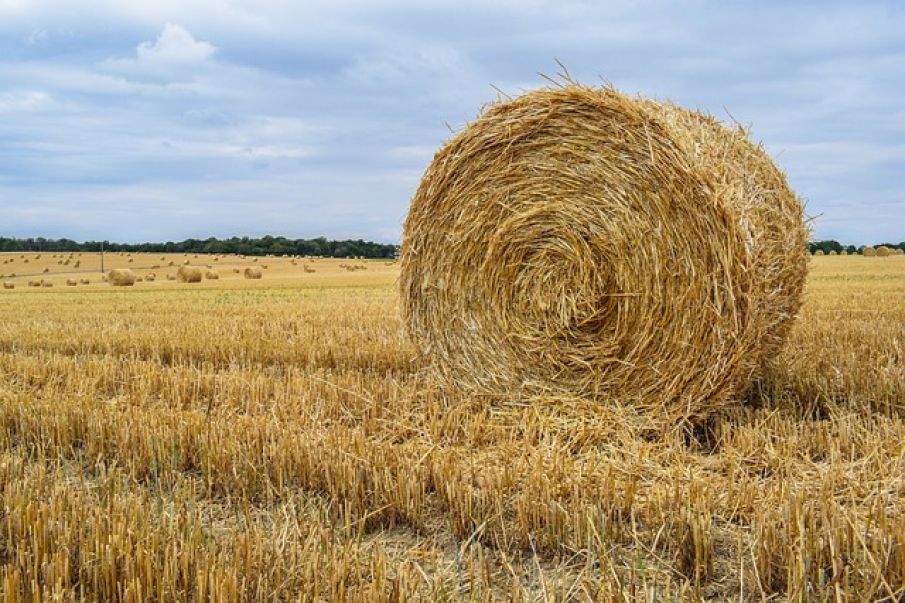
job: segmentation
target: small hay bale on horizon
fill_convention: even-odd
[[[3,288],[8,290],[15,289],[15,285],[13,282],[9,281],[4,281],[3,284]]]
[[[218,280],[219,278],[219,273],[213,270],[209,270],[204,273],[204,278],[210,280]]]
[[[78,281],[74,279],[69,278],[67,279],[66,280],[66,286],[76,286],[78,285]]]
[[[131,269],[114,269],[109,271],[105,279],[113,286],[133,286],[137,280],[136,274]]]
[[[200,268],[187,265],[182,265],[177,271],[176,277],[179,282],[186,283],[197,283],[202,281],[203,274]]]

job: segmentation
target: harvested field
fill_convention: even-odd
[[[427,380],[396,314],[398,266],[366,260],[368,270],[347,271],[340,260],[317,260],[315,274],[306,274],[286,258],[270,258],[267,279],[249,280],[231,270],[254,264],[249,259],[221,255],[221,279],[188,286],[162,279],[117,289],[93,279],[88,286],[4,290],[0,340],[0,582],[10,598],[116,600],[277,600],[430,601],[871,600],[897,593],[905,584],[905,366],[905,257],[813,257],[801,312],[776,363],[744,399],[692,431],[655,439],[600,403],[577,398],[487,400],[444,392]],[[133,253],[133,271],[163,260]]]

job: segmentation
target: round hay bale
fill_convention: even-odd
[[[822,249],[818,249],[814,251],[813,255],[816,256],[821,256],[825,255],[823,250]]]
[[[90,284],[90,280],[86,278],[82,278],[81,280],[80,278],[80,283],[84,285],[88,285]]]
[[[171,274],[167,274],[166,276],[166,280],[176,280],[176,278],[175,276]]]
[[[905,255],[905,249],[899,248],[895,248],[894,253],[894,255]]]
[[[204,276],[204,277],[209,280],[217,280],[219,279],[219,275],[217,271],[211,270],[207,270]]]
[[[45,274],[50,272],[50,268],[49,267],[45,267],[42,272],[45,273]]]
[[[633,405],[663,426],[701,417],[730,403],[781,345],[798,310],[807,267],[807,230],[801,204],[763,149],[751,143],[741,128],[726,128],[714,118],[669,105],[627,97],[610,88],[597,89],[571,84],[494,104],[437,152],[412,201],[404,227],[400,282],[403,318],[408,333],[440,381],[451,388],[501,396],[565,395],[618,400]]]
[[[249,279],[262,279],[262,271],[257,268],[248,267],[250,268],[245,268],[244,273],[244,278]]]
[[[151,273],[145,276],[145,280],[150,282],[154,282],[156,278],[156,274],[155,273]]]
[[[40,287],[41,285],[41,281],[39,280],[29,280],[28,282],[28,286],[31,287]]]
[[[848,254],[847,250],[843,250],[839,252],[839,255],[843,256],[847,256]]]
[[[78,281],[70,278],[71,279],[66,279],[66,285],[69,286],[76,286],[78,285]]]
[[[871,246],[865,246],[862,251],[862,255],[866,257],[873,257],[877,255],[877,250]]]
[[[106,279],[112,286],[133,286],[137,280],[136,274],[131,269],[113,269],[108,272]]]
[[[4,281],[3,284],[3,288],[9,290],[15,289],[15,284],[12,282],[8,281]]]
[[[51,288],[53,287],[53,283],[51,281],[43,280],[40,282],[41,287],[47,288]]]
[[[203,275],[201,268],[185,265],[180,267],[177,271],[176,277],[179,282],[188,283],[196,283],[201,282]]]
[[[881,247],[876,248],[876,256],[879,257],[888,257],[890,254],[890,250],[889,248],[884,246],[879,246]]]
[[[830,256],[836,256],[837,254],[838,253],[834,250],[832,250],[827,254]]]
[[[233,268],[232,271],[233,273],[237,274],[241,273],[241,270],[238,268]]]

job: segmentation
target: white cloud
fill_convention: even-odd
[[[202,62],[212,57],[218,49],[208,42],[196,40],[189,31],[178,25],[167,23],[155,42],[146,41],[141,43],[137,49],[137,58],[141,61],[156,63],[189,63]]]

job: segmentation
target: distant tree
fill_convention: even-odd
[[[360,239],[354,240],[335,241],[320,237],[313,239],[290,239],[268,235],[262,238],[234,237],[222,240],[211,236],[205,240],[189,239],[179,242],[170,241],[162,243],[149,242],[134,244],[103,242],[105,251],[117,252],[199,253],[212,254],[234,253],[244,255],[314,255],[338,257],[394,258],[397,252],[397,245],[375,243]],[[23,239],[0,237],[0,251],[10,252],[23,251],[75,251],[98,252],[102,246],[100,241],[88,241],[81,243],[68,239],[27,238]]]

